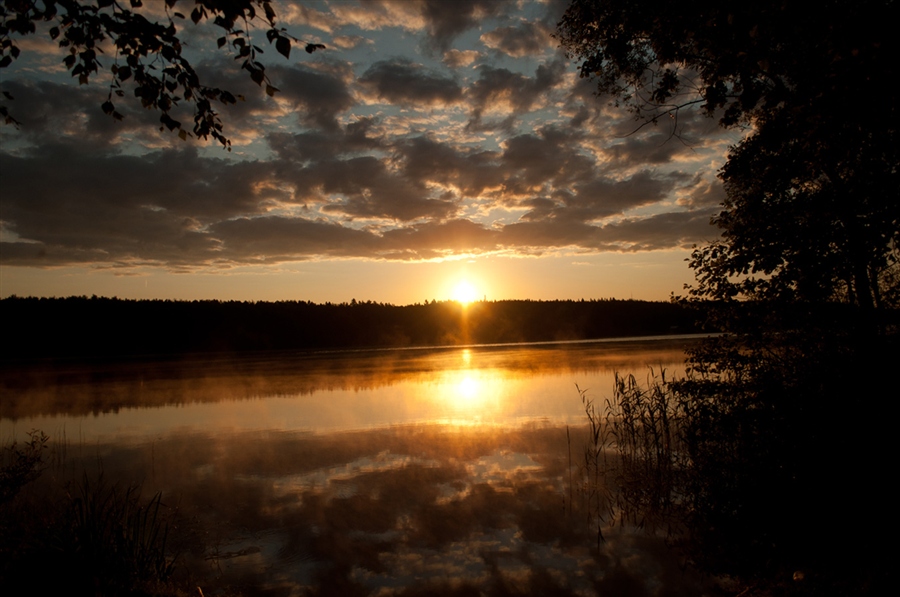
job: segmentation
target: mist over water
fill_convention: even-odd
[[[145,492],[161,491],[180,519],[180,574],[189,575],[206,592],[238,587],[248,595],[268,589],[286,595],[342,591],[373,594],[482,592],[489,594],[594,594],[627,589],[630,594],[655,593],[661,588],[690,595],[698,586],[681,572],[661,541],[622,529],[607,529],[608,541],[598,547],[578,478],[586,422],[576,383],[600,403],[612,391],[614,372],[681,374],[686,338],[679,339],[291,355],[244,360],[84,368],[7,377],[0,432],[6,442],[36,427],[49,434],[63,453],[54,468],[26,490],[38,495],[53,483],[88,470],[125,483],[142,483]]]

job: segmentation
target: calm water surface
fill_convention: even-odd
[[[654,540],[635,533],[608,531],[609,540],[598,549],[579,487],[579,465],[586,419],[576,384],[600,403],[611,393],[615,371],[643,376],[665,369],[668,376],[681,374],[687,338],[653,340],[308,354],[150,365],[133,363],[112,367],[71,367],[4,375],[0,435],[6,443],[41,428],[54,441],[54,467],[29,491],[87,470],[102,469],[104,476],[142,484],[146,493],[160,491],[179,516],[180,572],[209,594],[410,594],[601,594],[628,589],[653,594],[663,590],[692,595],[698,588]]]

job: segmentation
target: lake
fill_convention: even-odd
[[[660,540],[625,529],[608,529],[599,548],[580,480],[586,420],[579,387],[599,405],[612,393],[614,373],[681,375],[685,348],[696,338],[670,337],[610,341],[254,355],[239,359],[38,368],[4,373],[0,435],[6,444],[38,428],[50,436],[49,465],[39,480],[25,488],[25,500],[87,474],[142,486],[145,497],[160,491],[173,519],[170,545],[178,548],[177,579],[201,587],[205,595],[400,594],[653,594],[662,590],[693,595],[699,586],[681,571]]]

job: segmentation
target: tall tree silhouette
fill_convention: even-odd
[[[885,587],[887,563],[875,532],[888,512],[885,473],[875,455],[889,449],[887,423],[870,410],[888,383],[878,377],[896,359],[900,255],[900,171],[896,77],[897,38],[890,29],[897,20],[896,2],[889,0],[830,0],[814,7],[778,0],[748,3],[699,0],[672,3],[661,0],[573,0],[556,33],[571,57],[581,59],[581,75],[596,79],[599,92],[635,114],[636,128],[670,122],[674,136],[685,110],[698,108],[721,125],[748,131],[744,139],[731,149],[721,173],[727,196],[715,220],[722,232],[721,239],[695,250],[690,261],[697,279],[689,294],[729,333],[707,342],[689,355],[690,378],[668,386],[679,438],[690,463],[669,496],[687,521],[690,557],[707,568],[753,580],[761,595],[797,570],[815,570],[816,584],[808,585],[811,594],[876,594]],[[866,504],[866,515],[838,528],[824,521],[856,500]],[[834,549],[834,545],[854,545],[852,554]]]
[[[699,275],[693,295],[708,298],[839,300],[869,308],[896,300],[900,255],[900,173],[898,169],[898,93],[888,82],[896,79],[897,38],[889,28],[897,19],[896,3],[888,0],[850,1],[836,0],[819,4],[814,9],[781,0],[748,3],[699,0],[671,3],[660,0],[573,0],[559,25],[557,34],[570,56],[581,59],[581,75],[597,80],[599,92],[630,109],[641,124],[673,122],[672,134],[678,134],[677,119],[684,109],[698,106],[725,127],[748,127],[752,132],[732,150],[721,174],[728,197],[716,222],[723,231],[723,241],[695,251],[692,265]]]

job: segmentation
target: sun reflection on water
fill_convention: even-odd
[[[460,424],[475,425],[489,423],[502,415],[505,395],[504,379],[502,375],[498,376],[498,371],[491,369],[480,369],[474,361],[473,352],[469,349],[462,349],[459,354],[459,368],[446,370],[435,380],[433,399],[434,403],[434,420]]]

